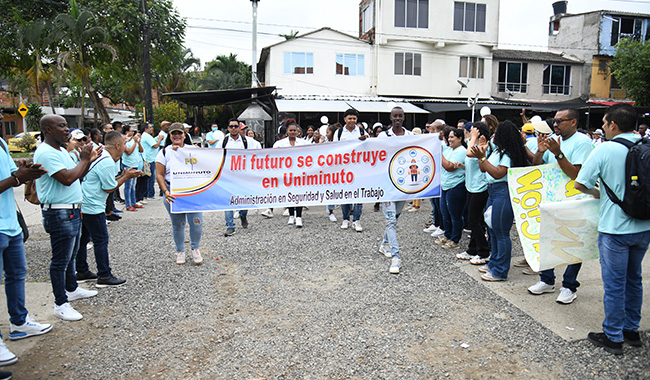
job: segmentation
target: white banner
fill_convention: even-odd
[[[236,149],[184,148],[171,152],[171,192],[177,199],[172,205],[171,212],[215,211],[275,207],[376,202],[423,198],[440,196],[440,161],[441,143],[436,135],[421,135],[320,144],[314,144],[295,147],[256,150]]]

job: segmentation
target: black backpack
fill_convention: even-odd
[[[225,149],[228,142],[229,136],[230,135],[226,135],[223,140],[222,144],[222,148]],[[246,137],[242,136],[239,137],[242,138],[243,146],[244,144],[244,149],[247,149],[247,141]]]
[[[339,128],[337,132],[338,136],[338,140],[340,141],[343,131],[343,129],[346,127],[344,126],[340,128]],[[363,136],[365,133],[365,131],[363,127],[357,127],[360,131],[360,136]]]
[[[627,215],[633,218],[643,220],[650,220],[650,138],[644,137],[635,143],[623,138],[616,138],[612,140],[625,146],[629,149],[626,159],[625,172],[625,191],[623,200],[618,199],[609,186],[603,181],[601,181],[611,201],[620,206]]]

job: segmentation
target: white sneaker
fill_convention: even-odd
[[[149,203],[144,199],[139,202],[137,203],[142,203],[140,204],[145,205]]]
[[[332,222],[336,222],[337,220],[336,216],[332,213],[330,214],[329,215],[329,220]]]
[[[577,294],[569,289],[564,287],[563,286],[560,290],[560,294],[556,300],[557,303],[564,304],[569,304],[573,302],[577,297]]]
[[[344,219],[340,228],[343,229],[348,229],[350,226],[350,221],[346,219]]]
[[[98,292],[94,290],[88,290],[78,286],[73,292],[70,292],[66,291],[67,297],[68,297],[68,301],[73,301],[86,298],[89,298],[97,295]]]
[[[400,272],[401,260],[398,258],[393,256],[389,270],[390,273],[394,274],[398,274]]]
[[[289,216],[289,210],[290,209],[286,208],[283,213],[283,216]]]
[[[288,221],[288,225],[293,225],[295,223],[295,219],[296,219],[293,215],[291,216],[290,216]]]
[[[475,265],[485,265],[488,261],[489,263],[489,257],[485,258],[479,257],[481,256],[475,255],[477,256],[474,256],[469,260],[470,264]]]
[[[362,226],[361,225],[359,220],[352,222],[352,228],[357,232],[362,232],[363,230]]]
[[[236,219],[240,218],[240,216],[239,211],[235,211],[233,215],[233,218]]]
[[[428,227],[422,230],[425,232],[430,233],[431,233],[439,229],[433,224]]]
[[[199,249],[193,249],[192,252],[192,258],[194,262],[196,265],[200,265],[203,261],[203,259],[200,253]]]
[[[272,209],[267,209],[261,213],[261,215],[267,218],[271,218],[273,217],[273,213]]]
[[[136,205],[143,206],[144,205],[142,201],[138,201],[137,203],[136,201]]]
[[[485,273],[489,272],[489,267],[486,265],[484,265],[478,268],[479,273]]]
[[[434,230],[431,234],[432,237],[439,237],[444,235],[445,231],[437,227],[436,226],[436,230]]]
[[[473,257],[466,252],[464,252],[456,254],[457,259],[464,260],[469,260]]]
[[[10,365],[15,363],[18,359],[13,353],[9,351],[4,342],[0,339],[0,366],[5,366]]]
[[[536,295],[540,295],[544,293],[553,293],[555,290],[555,286],[546,284],[544,281],[539,281],[534,285],[529,287],[528,289],[529,293]]]
[[[55,316],[63,320],[70,321],[77,321],[83,319],[82,315],[78,312],[68,303],[65,303],[59,306],[55,305],[53,313]]]
[[[29,315],[25,318],[25,322],[20,326],[10,323],[10,332],[9,339],[13,340],[17,340],[30,337],[44,334],[52,330],[52,324],[42,324],[35,322]]]
[[[392,257],[389,246],[386,244],[382,243],[379,248],[378,251],[384,255],[384,256],[389,258]]]
[[[297,228],[302,228],[303,226],[302,218],[300,217],[296,217],[295,220],[295,224]]]

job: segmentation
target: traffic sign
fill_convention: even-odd
[[[23,103],[21,101],[21,103],[18,108],[18,111],[23,118],[25,117],[28,111],[28,110],[27,106]]]

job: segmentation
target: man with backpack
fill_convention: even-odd
[[[641,137],[635,133],[636,112],[630,104],[617,104],[610,107],[603,118],[603,130],[608,141],[597,146],[582,167],[576,179],[575,185],[576,189],[600,199],[600,214],[598,226],[599,235],[598,240],[604,295],[603,299],[605,318],[602,325],[603,333],[589,332],[588,339],[594,344],[603,348],[612,354],[623,355],[622,343],[625,342],[634,347],[642,347],[638,331],[641,314],[643,292],[642,285],[641,264],[650,243],[650,188],[648,176],[650,172],[647,156],[650,152],[650,143],[647,139],[637,144],[631,149],[627,146],[640,141]],[[613,194],[608,194],[595,188],[596,183],[600,179],[601,189],[610,188]],[[641,192],[633,191],[640,186]],[[641,169],[637,172],[635,168],[640,165]]]
[[[334,133],[334,141],[355,140],[355,139],[364,140],[368,137],[368,135],[362,126],[357,126],[359,114],[357,110],[350,108],[344,114],[344,118],[345,126]],[[362,211],[362,204],[354,204],[353,209],[351,204],[343,204],[341,207],[343,219],[340,229],[346,229],[350,228],[350,213],[352,210],[353,220],[351,225],[354,230],[361,233],[363,229],[360,223],[360,219]]]
[[[230,149],[258,149],[258,145],[252,141],[254,140],[240,133],[240,123],[236,118],[232,118],[229,120],[228,131],[229,133],[221,140],[217,144],[217,148]],[[225,211],[226,231],[224,234],[227,237],[235,234],[234,213],[233,211]],[[241,224],[244,229],[248,227],[247,214],[247,210],[240,210],[239,213]]]

